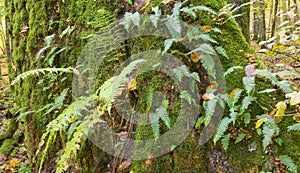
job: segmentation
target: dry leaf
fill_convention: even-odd
[[[202,29],[206,32],[211,32],[212,28],[213,27],[209,25],[206,25],[202,26]]]
[[[293,116],[293,120],[294,120],[299,123],[300,123],[300,114],[297,114]]]
[[[203,55],[205,53],[201,52],[193,52],[190,56],[191,60],[196,63],[199,62],[199,61]]]
[[[118,170],[121,171],[125,170],[127,168],[131,165],[131,160],[129,159],[121,163],[121,165],[119,165]]]
[[[20,32],[22,33],[27,32],[27,30],[30,28],[28,26],[24,26],[22,27]]]
[[[201,97],[205,100],[211,100],[215,98],[216,96],[213,94],[205,94]]]
[[[167,4],[172,0],[163,0],[162,2],[166,5]]]
[[[130,80],[128,84],[128,88],[130,92],[131,91],[136,90],[137,84],[137,82],[135,78],[134,78]]]
[[[234,98],[235,92],[241,90],[240,88],[235,88],[235,90],[234,88],[230,94],[229,93],[229,98]]]
[[[277,109],[273,109],[269,114],[270,116],[274,116],[275,112],[276,114]]]
[[[296,93],[291,96],[290,105],[293,105],[291,106],[296,105],[300,103],[300,92]]]
[[[255,70],[255,66],[251,64],[248,64],[245,68],[245,72],[247,77],[254,77],[255,75],[254,74]]]
[[[280,102],[278,102],[275,107],[277,108],[276,114],[273,116],[283,116],[287,107],[286,103],[282,101]]]

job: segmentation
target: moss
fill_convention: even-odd
[[[17,124],[14,118],[9,118],[11,119],[4,119],[3,125],[1,121],[1,125],[4,129],[5,130],[1,132],[0,136],[0,140],[1,140],[11,137],[14,133],[17,128]]]
[[[13,150],[16,145],[17,145],[17,141],[14,139],[6,139],[3,143],[0,148],[0,154],[6,154],[4,155],[9,156]]]

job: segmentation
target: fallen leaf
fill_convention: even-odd
[[[209,25],[206,25],[202,26],[202,29],[206,32],[211,32],[212,28],[213,27]]]
[[[203,99],[207,101],[207,100],[211,100],[215,98],[216,96],[213,94],[204,94],[202,97]]]
[[[162,2],[166,5],[167,4],[172,0],[163,0]]]
[[[24,26],[22,27],[20,32],[22,33],[27,32],[27,30],[30,28],[28,26]]]
[[[137,82],[135,78],[134,78],[130,80],[128,84],[128,88],[130,92],[131,91],[136,90],[137,84]]]
[[[299,123],[300,123],[300,114],[297,114],[293,116],[293,120],[294,120]]]
[[[255,70],[255,66],[252,64],[248,64],[245,68],[245,72],[247,77],[254,77],[255,75],[254,74]]]
[[[131,159],[129,159],[125,161],[120,164],[118,168],[119,171],[122,171],[129,167],[131,164]]]
[[[270,116],[274,116],[275,112],[276,114],[277,109],[273,109],[269,114]]]
[[[296,105],[300,103],[300,92],[296,93],[291,96],[290,105],[293,105],[291,106]]]
[[[203,55],[205,53],[201,52],[193,52],[190,56],[191,60],[196,63],[199,62],[199,61]]]

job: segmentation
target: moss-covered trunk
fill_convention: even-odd
[[[124,1],[120,2],[108,0],[95,1],[89,0],[64,1],[48,0],[15,0],[7,2],[8,9],[7,22],[7,28],[11,44],[10,51],[11,68],[10,73],[11,80],[17,75],[28,70],[45,67],[63,67],[74,66],[86,42],[86,37],[98,30],[104,23],[98,23],[100,9],[104,9],[112,14],[117,19],[123,16],[126,11],[132,11],[139,9],[140,1],[132,1],[137,4],[131,7]],[[210,142],[199,147],[197,130],[193,130],[186,140],[170,153],[158,158],[141,161],[134,161],[128,169],[134,172],[258,172],[264,165],[266,158],[262,158],[263,151],[259,142],[252,140],[247,141],[246,144],[235,145],[229,148],[228,155]],[[56,76],[46,76],[43,81],[38,81],[38,77],[32,77],[20,82],[13,87],[16,103],[19,108],[24,108],[22,112],[42,109],[44,105],[51,101],[65,88],[71,88],[71,76],[60,75]],[[221,59],[224,69],[237,65],[245,66],[248,62],[247,53],[254,53],[243,36],[239,27],[233,19],[222,25],[218,24],[208,15],[204,13],[195,21],[201,26],[206,25],[220,28],[223,34],[213,36],[227,52],[229,58]],[[33,169],[36,171],[39,156],[35,156],[41,136],[48,122],[57,115],[54,110],[52,115],[44,116],[42,112],[37,112],[27,115],[22,126],[26,139],[26,145],[29,150],[29,154]],[[82,172],[103,172],[112,167],[110,158],[88,141],[82,147],[78,160],[73,169]],[[156,44],[155,40],[142,39],[128,41],[128,54],[136,53],[140,50],[150,49],[163,43]],[[38,51],[46,45],[44,38],[53,34],[56,34],[52,43],[54,47],[66,49],[52,60],[45,59],[51,48],[47,49],[40,57],[36,58]],[[158,79],[151,74],[137,79],[139,84],[147,78],[149,85],[145,87],[141,86],[137,88],[137,92],[146,92],[151,89],[156,90],[164,88],[165,79]],[[51,164],[54,164],[65,139],[57,139],[46,159],[45,173],[52,170]],[[217,11],[226,4],[225,0],[214,0],[210,1],[198,0],[193,0],[188,3],[195,5],[205,5]],[[227,80],[227,90],[242,86],[243,71],[232,75]],[[148,139],[151,134],[151,129],[138,126],[136,132],[136,139]],[[117,64],[109,64],[98,74],[107,76],[104,70],[113,69]],[[254,153],[249,153],[248,146],[254,142],[258,147]],[[60,34],[67,28],[75,28],[72,32],[60,38]],[[137,97],[139,109],[143,109],[143,98]],[[171,114],[172,121],[176,121],[176,108]],[[60,81],[65,77],[70,77],[68,81]],[[67,138],[63,133],[62,138]],[[82,167],[79,169],[75,166]]]

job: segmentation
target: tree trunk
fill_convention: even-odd
[[[253,21],[254,19],[253,26],[253,40],[258,41],[259,37],[259,17],[258,15],[259,5],[258,1],[254,1],[253,4]]]
[[[265,41],[266,39],[266,27],[265,12],[266,8],[265,10],[265,2],[266,1],[262,0],[260,1],[259,2],[260,9],[259,26],[259,41]]]
[[[8,39],[12,42],[8,54],[12,61],[10,65],[16,67],[10,69],[10,78],[13,79],[17,75],[31,69],[50,67],[66,67],[71,66],[75,67],[76,61],[87,42],[87,38],[108,23],[97,23],[103,20],[99,14],[101,8],[118,19],[123,17],[126,11],[135,12],[142,1],[136,0],[133,6],[128,5],[126,1],[101,0],[103,1],[79,0],[74,1],[68,0],[7,0],[8,13],[6,17],[7,23]],[[204,145],[198,146],[198,129],[194,129],[184,142],[171,152],[160,157],[143,161],[134,161],[124,172],[254,172],[265,170],[265,162],[269,156],[263,157],[264,153],[260,140],[255,131],[251,135],[257,137],[247,140],[244,144],[230,145],[227,154],[220,149],[220,145],[214,146],[211,141]],[[16,104],[20,108],[25,108],[22,112],[38,110],[48,103],[53,102],[55,97],[65,88],[71,88],[72,75],[47,76],[43,77],[30,77],[14,86],[13,88]],[[215,33],[213,36],[226,51],[229,58],[220,58],[224,69],[238,65],[245,66],[249,63],[246,55],[254,52],[247,43],[235,21],[231,20],[222,25],[217,24],[207,13],[203,13],[196,23],[220,28],[223,34]],[[92,142],[88,141],[80,145],[81,149],[77,156],[77,160],[67,164],[73,165],[68,172],[114,172],[120,165],[120,161],[114,162],[114,158],[100,151]],[[24,120],[23,130],[26,140],[26,146],[29,151],[30,161],[34,172],[36,172],[42,154],[35,156],[42,133],[46,130],[46,124],[58,115],[54,110],[52,115],[44,116],[42,112],[31,113]],[[128,44],[125,51],[127,55],[158,47],[164,44],[161,40],[145,38],[140,38],[130,40],[123,44]],[[59,156],[59,150],[63,149],[68,134],[63,130],[51,146],[51,150],[47,155],[43,172],[51,172],[55,167],[55,161]],[[164,88],[167,79],[151,73],[149,76],[137,78],[137,83],[148,82],[152,85],[138,87],[137,93],[144,93],[152,89]],[[49,49],[39,57],[35,57],[40,49],[46,46],[44,38],[53,34],[57,34],[51,43],[58,48],[67,48],[54,59],[52,64],[46,57]],[[108,57],[107,63],[99,73],[99,84],[114,73],[107,73],[116,70],[123,59],[113,60]],[[217,11],[227,4],[224,0],[192,0],[188,3],[195,5],[205,5]],[[231,75],[227,80],[227,91],[242,87],[242,77],[244,73],[240,71]],[[140,126],[136,126],[135,133],[135,139],[147,139],[152,137],[151,129]],[[136,95],[138,109],[143,109],[145,101],[142,94]],[[258,145],[254,153],[250,153],[247,148],[253,143]],[[76,27],[73,31],[63,36],[59,36],[69,27]],[[176,115],[177,111],[176,106],[170,115],[173,122],[176,121]],[[297,149],[290,147],[294,150],[287,149],[283,151],[287,154],[291,154]],[[171,11],[170,5],[160,5],[167,11]],[[291,142],[294,136],[289,135],[287,139],[282,139]],[[68,80],[61,81],[68,76]],[[150,11],[146,7],[145,11]],[[294,154],[297,159],[297,154]]]
[[[245,38],[247,42],[250,42],[250,5],[248,5],[243,7],[236,12],[238,14],[243,14],[243,15],[237,18],[235,18],[237,23],[238,23],[239,27],[242,29],[242,33]],[[236,8],[242,4],[250,2],[249,0],[229,0],[226,2],[231,3],[236,5]]]
[[[277,16],[278,6],[279,0],[275,0],[274,10],[273,19],[272,28],[271,37],[273,37],[275,35],[276,29]]]

